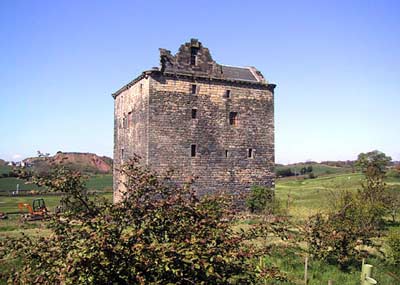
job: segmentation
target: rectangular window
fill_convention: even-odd
[[[226,90],[225,97],[229,99],[231,98],[231,90]]]
[[[190,62],[190,64],[195,66],[196,65],[196,61],[197,57],[196,55],[191,55]]]
[[[197,117],[197,109],[192,109],[192,119],[196,119]]]
[[[228,158],[229,157],[229,153],[228,150],[225,150],[225,157]]]
[[[128,128],[130,128],[132,124],[132,119],[133,115],[132,117],[132,111],[128,113],[128,121],[127,125],[128,123]]]
[[[249,148],[248,151],[248,158],[254,158],[254,152],[252,148]]]
[[[229,115],[229,124],[232,125],[237,126],[237,112],[230,112]]]
[[[191,50],[190,64],[193,65],[197,65],[197,54],[199,49],[196,47],[192,47]]]
[[[120,159],[122,163],[124,159],[124,150],[122,147],[121,152],[121,158]]]
[[[192,144],[191,147],[191,157],[195,157],[196,155],[196,145]]]
[[[197,85],[196,84],[192,84],[191,87],[191,93],[193,94],[197,94]]]
[[[140,84],[139,87],[139,91],[142,96],[143,88],[143,84]]]

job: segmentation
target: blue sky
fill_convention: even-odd
[[[113,147],[113,100],[110,94],[145,70],[159,65],[158,48],[162,47],[176,52],[180,45],[191,38],[197,38],[210,49],[214,59],[221,64],[258,67],[269,81],[277,84],[275,99],[276,141],[276,161],[283,163],[310,160],[338,160],[355,159],[358,153],[378,149],[400,161],[400,1],[166,1],[34,1],[0,0],[0,121],[1,127],[0,158],[18,160],[23,157],[35,155],[37,150],[53,153],[59,150],[90,152],[111,156]]]

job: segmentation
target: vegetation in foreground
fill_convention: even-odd
[[[248,267],[253,274],[253,283],[257,280],[263,284],[303,284],[304,260],[309,248],[300,234],[301,226],[312,215],[322,213],[322,218],[332,214],[333,201],[338,201],[339,193],[356,195],[362,188],[360,183],[364,181],[364,174],[347,173],[333,175],[321,176],[315,179],[304,179],[304,177],[289,178],[278,181],[275,201],[271,201],[269,191],[258,190],[255,197],[268,199],[265,201],[253,200],[257,208],[256,213],[238,220],[237,217],[229,222],[235,233],[241,229],[248,231],[249,227],[263,221],[273,222],[280,215],[284,214],[283,220],[289,218],[292,222],[290,235],[288,234],[287,225],[276,225],[279,229],[286,228],[285,232],[290,239],[283,241],[268,228],[268,237],[262,236],[257,239],[246,234],[243,238],[247,239],[246,244],[262,245],[268,248],[267,253],[260,258],[253,257],[248,259],[252,267]],[[378,247],[363,247],[368,262],[376,266],[374,277],[382,284],[395,284],[399,283],[398,277],[400,273],[396,263],[399,253],[398,217],[397,213],[393,224],[390,214],[383,217],[383,226],[380,230],[380,237],[371,240],[384,246]],[[329,260],[316,256],[309,255],[309,265],[308,284],[326,284],[329,279],[339,284],[355,284],[359,282],[359,259],[354,259],[344,271],[338,267],[334,257]],[[45,224],[40,222],[18,225],[15,218],[8,221],[0,221],[3,239],[13,237],[18,237],[21,231],[34,239],[48,236],[53,231],[44,226]],[[385,178],[385,187],[390,193],[399,194],[400,190],[400,179],[395,175]],[[23,265],[21,259],[2,259],[0,265],[4,272],[9,272],[15,267],[20,269]],[[268,209],[274,208],[275,213],[259,211],[259,205],[268,205]],[[274,204],[279,200],[278,206]],[[267,269],[267,274],[263,273]]]
[[[278,269],[263,262],[260,267],[254,261],[269,255],[270,247],[248,242],[252,239],[262,239],[272,233],[281,238],[287,238],[287,230],[284,225],[278,227],[274,224],[262,223],[253,224],[249,231],[234,231],[232,225],[235,217],[229,198],[222,195],[205,197],[200,200],[188,187],[176,188],[165,180],[160,180],[149,171],[138,166],[136,160],[124,168],[124,173],[127,177],[126,186],[129,190],[121,203],[114,205],[103,199],[90,200],[85,194],[86,190],[80,174],[61,169],[50,177],[40,178],[35,181],[53,191],[65,193],[61,200],[67,210],[61,215],[53,216],[47,227],[52,234],[36,238],[27,236],[17,239],[7,239],[2,241],[1,254],[2,259],[16,259],[22,264],[9,278],[9,282],[29,284],[181,284],[254,284],[268,280],[286,280]]]

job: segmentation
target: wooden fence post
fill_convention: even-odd
[[[363,261],[361,273],[361,285],[368,285],[377,284],[378,282],[374,279],[372,277],[372,270],[373,266],[369,264],[366,264],[363,259]]]
[[[304,284],[307,285],[308,277],[308,254],[305,258],[305,262],[304,277]]]
[[[364,270],[365,258],[363,258],[362,261],[361,274],[360,278],[361,282],[361,285],[362,285],[365,277],[364,274]]]

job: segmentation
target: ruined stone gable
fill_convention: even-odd
[[[142,157],[142,162],[161,174],[173,169],[173,180],[178,183],[182,183],[192,178],[196,179],[193,186],[200,195],[220,190],[227,190],[233,193],[247,192],[252,185],[274,186],[274,85],[267,82],[259,71],[253,67],[236,67],[217,64],[212,58],[210,52],[197,40],[193,39],[182,45],[176,55],[165,49],[160,49],[160,68],[150,70],[145,72],[113,94],[114,104],[114,201],[117,202],[123,189],[119,172],[120,165],[135,153]]]

